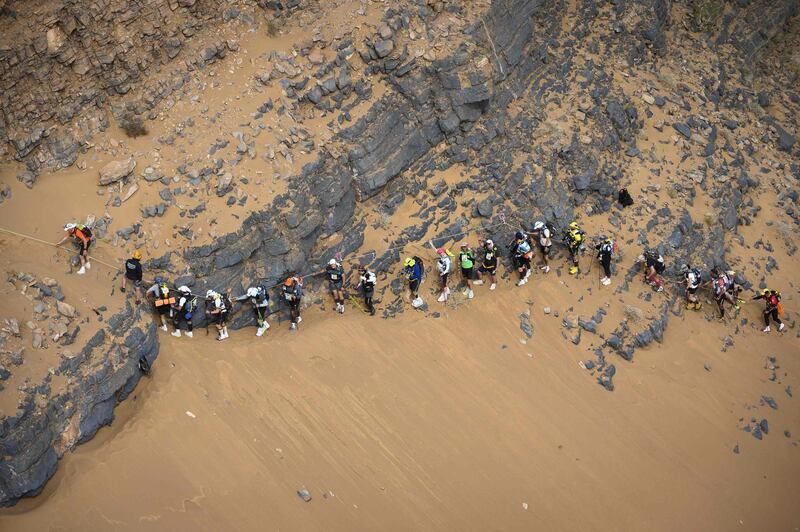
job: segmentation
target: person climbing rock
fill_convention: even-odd
[[[260,337],[268,330],[270,326],[267,320],[269,314],[270,298],[268,290],[262,285],[249,287],[244,295],[235,298],[236,301],[242,301],[249,300],[252,305],[254,314],[257,325],[256,337]]]
[[[638,257],[639,262],[643,264],[645,278],[645,282],[655,288],[657,292],[663,292],[664,288],[664,284],[659,276],[665,271],[666,267],[663,257],[656,250],[648,249]]]
[[[549,258],[552,242],[553,229],[551,225],[547,224],[543,221],[537,221],[534,223],[532,235],[536,240],[540,251],[542,255],[543,265],[539,268],[546,273],[550,272]]]
[[[290,329],[295,330],[298,326],[302,319],[300,315],[300,307],[303,294],[303,279],[293,272],[284,282],[282,289],[284,299],[287,303],[290,313],[291,322]]]
[[[227,324],[228,316],[230,309],[230,305],[224,296],[213,290],[208,290],[206,294],[206,300],[208,303],[208,313],[219,334],[217,340],[222,341],[228,338]]]
[[[91,229],[81,224],[73,223],[67,223],[64,228],[65,236],[58,242],[54,245],[59,246],[68,240],[73,239],[74,244],[78,247],[81,266],[77,273],[79,276],[85,274],[87,270],[91,268],[91,264],[89,258],[89,250],[93,242],[93,237]]]
[[[763,312],[765,327],[762,332],[770,332],[770,318],[779,325],[778,331],[781,332],[785,329],[785,324],[781,321],[780,316],[784,313],[781,304],[781,297],[778,291],[768,289],[764,289],[761,294],[752,298],[753,300],[764,299],[766,306]]]
[[[344,300],[344,271],[340,263],[335,260],[337,259],[330,259],[325,271],[326,276],[328,280],[329,287],[336,304],[336,311],[343,314],[345,309]]]
[[[452,268],[452,261],[447,251],[443,248],[438,248],[437,251],[438,258],[437,263],[437,270],[439,274],[439,282],[440,294],[437,300],[439,302],[446,302],[449,296],[450,292],[448,285],[448,278]]]
[[[686,308],[690,310],[699,310],[703,307],[697,296],[697,290],[702,286],[702,273],[698,268],[694,268],[687,264],[682,265],[680,270],[683,275],[683,282],[686,286],[686,290],[685,294],[686,298]]]
[[[610,237],[602,236],[600,242],[595,247],[597,250],[597,257],[603,267],[604,273],[604,277],[599,281],[606,286],[611,284],[611,260],[616,248],[614,241]]]
[[[498,259],[496,249],[492,240],[488,239],[481,243],[481,251],[482,257],[480,267],[476,271],[477,279],[473,283],[477,285],[481,285],[485,282],[482,278],[483,274],[488,274],[490,281],[491,281],[490,290],[496,290],[496,274],[498,263]]]
[[[417,256],[407,257],[404,261],[404,270],[406,278],[408,282],[408,287],[412,306],[415,308],[421,308],[425,303],[418,293],[422,280],[424,269],[424,265],[422,259]]]
[[[522,286],[527,283],[530,273],[532,253],[530,241],[522,231],[517,231],[514,240],[510,245],[513,263],[519,274],[519,279],[516,286]]]
[[[140,298],[143,297],[143,286],[142,288],[143,271],[141,261],[142,254],[137,250],[132,253],[131,258],[127,259],[125,263],[125,270],[120,291],[124,293],[126,289],[129,280],[133,286],[133,290],[137,297],[136,302],[137,306],[140,302]]]
[[[563,240],[567,246],[570,252],[572,263],[569,273],[572,275],[576,275],[580,272],[579,263],[579,256],[584,246],[583,242],[585,237],[585,233],[577,222],[573,221],[569,225],[567,230],[564,235]]]
[[[356,289],[360,288],[363,290],[364,298],[364,302],[368,311],[369,311],[370,315],[375,315],[376,310],[374,306],[373,299],[374,291],[377,279],[375,273],[371,271],[365,265],[359,266],[360,279]]]
[[[193,325],[192,321],[193,315],[197,302],[197,298],[191,294],[190,289],[186,286],[181,286],[177,289],[178,295],[177,301],[173,306],[173,323],[175,330],[171,335],[179,338],[182,335],[180,325],[182,321],[186,326],[186,331],[185,335],[192,339],[193,335]]]
[[[710,270],[712,284],[715,300],[716,301],[721,319],[725,317],[725,302],[727,301],[736,311],[740,310],[741,301],[738,296],[742,289],[740,285],[736,284],[734,278],[734,272],[725,271],[716,266]]]
[[[172,316],[173,312],[172,307],[176,302],[175,297],[171,295],[169,286],[165,279],[160,277],[156,277],[152,286],[146,291],[145,296],[152,296],[155,309],[160,319],[161,325],[160,329],[165,332],[168,332],[167,319],[167,315]]]
[[[476,258],[475,253],[467,242],[463,242],[458,256],[458,261],[460,266],[462,282],[466,285],[464,292],[470,300],[474,297],[474,292],[472,286],[472,280],[475,260]]]

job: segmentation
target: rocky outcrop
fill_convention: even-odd
[[[87,2],[75,0],[54,3],[34,2],[36,9],[28,2],[12,0],[5,3],[0,14],[0,107],[0,158],[7,152],[16,159],[25,160],[33,172],[44,166],[55,168],[71,166],[92,132],[108,126],[107,105],[139,84],[141,96],[129,103],[135,113],[143,113],[186,84],[188,70],[200,68],[225,56],[229,45],[224,42],[202,43],[208,40],[205,31],[211,24],[256,23],[265,16],[263,9],[244,0],[119,0]],[[159,73],[168,64],[175,65],[172,72]]]
[[[67,376],[70,383],[65,390],[53,396],[50,389],[51,374],[28,395],[15,414],[0,418],[0,506],[13,505],[20,497],[37,495],[55,471],[60,457],[75,446],[92,438],[100,427],[112,423],[114,407],[131,393],[141,377],[140,360],[152,365],[158,354],[157,329],[148,316],[128,307],[110,318],[106,328],[99,330],[75,356],[64,357],[54,375]],[[40,395],[49,398],[43,405],[35,399]]]

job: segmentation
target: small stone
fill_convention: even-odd
[[[655,98],[649,94],[645,93],[643,93],[641,97],[642,100],[646,103],[652,106],[655,102]]]
[[[544,314],[549,315],[551,312],[551,308],[549,307],[544,307],[543,310]]]
[[[316,48],[309,53],[308,58],[311,64],[316,65],[321,65],[324,61],[324,56],[320,50]]]
[[[392,40],[384,39],[375,43],[374,47],[375,51],[379,58],[383,58],[387,56],[391,53],[394,48],[394,44]]]

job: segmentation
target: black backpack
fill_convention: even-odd
[[[624,207],[630,206],[634,203],[632,198],[627,189],[628,188],[622,188],[619,192],[618,198],[618,202]]]
[[[552,238],[554,238],[556,233],[555,225],[551,222],[550,223],[549,221],[545,223],[545,227],[549,230],[551,239]]]

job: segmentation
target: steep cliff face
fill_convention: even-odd
[[[37,495],[55,471],[60,457],[75,446],[92,438],[101,427],[112,423],[114,407],[131,393],[141,378],[140,360],[152,365],[158,354],[157,329],[148,316],[127,306],[125,310],[110,318],[107,327],[98,331],[73,358],[65,358],[53,374],[66,379],[70,384],[56,395],[52,394],[48,380],[37,387],[14,415],[6,416],[0,420],[0,447],[3,457],[0,461],[0,506],[13,505],[20,497]],[[46,397],[46,402],[39,401],[37,397]]]

